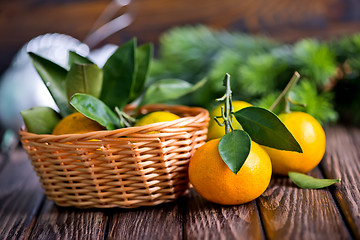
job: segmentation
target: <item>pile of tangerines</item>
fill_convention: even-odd
[[[240,171],[236,175],[231,171],[219,155],[218,148],[218,144],[221,137],[225,134],[224,129],[215,122],[214,117],[219,115],[222,105],[218,105],[210,114],[212,118],[209,125],[208,142],[198,149],[190,161],[189,170],[189,175],[190,181],[199,194],[208,200],[219,204],[230,205],[246,203],[260,196],[267,188],[270,182],[272,172],[276,174],[286,175],[290,172],[294,172],[307,173],[318,165],[322,158],[325,152],[325,134],[323,129],[317,120],[307,113],[299,112],[281,113],[279,117],[295,138],[299,143],[303,151],[302,153],[292,151],[280,150],[273,148],[262,146],[252,141],[250,153]],[[252,105],[243,101],[234,101],[233,106],[236,111]],[[234,127],[241,130],[241,125],[234,119]]]
[[[191,183],[198,193],[206,199],[215,203],[226,205],[242,204],[253,200],[261,195],[267,188],[269,184],[273,173],[277,174],[286,175],[290,172],[307,173],[318,165],[322,158],[325,152],[325,134],[323,128],[315,118],[308,114],[303,112],[285,112],[277,116],[298,142],[302,149],[302,153],[293,151],[281,150],[264,146],[252,141],[250,151],[244,163],[238,172],[234,173],[223,160],[219,153],[219,141],[226,133],[223,126],[220,126],[215,119],[221,114],[224,108],[224,104],[219,104],[216,108],[211,111],[207,142],[195,152],[190,161],[189,168],[189,178]],[[53,134],[83,133],[93,131],[104,130],[103,126],[78,112],[66,116],[60,121],[53,130]],[[135,126],[141,126],[157,122],[171,121],[181,118],[173,113],[162,111],[150,113],[144,116],[136,122]],[[233,111],[237,111],[252,106],[251,104],[246,102],[237,100],[232,102]],[[241,125],[235,118],[232,122],[232,130],[242,129]]]
[[[259,108],[242,101],[232,101],[230,85],[230,75],[226,74],[223,83],[226,88],[225,95],[216,101],[224,102],[211,111],[207,142],[197,150],[190,160],[189,169],[189,179],[193,186],[202,196],[210,201],[221,204],[239,204],[248,202],[260,196],[268,187],[272,173],[288,175],[296,185],[304,183],[306,188],[329,186],[329,181],[320,182],[300,173],[307,173],[319,164],[325,152],[325,134],[320,124],[311,116],[302,112],[290,112],[289,106],[291,89],[301,77],[296,73],[270,109]],[[198,89],[205,84],[206,78],[193,85],[180,79],[163,79],[146,86],[147,73],[152,59],[152,44],[138,46],[135,38],[120,46],[107,60],[101,69],[88,58],[80,55],[73,51],[69,51],[68,68],[63,67],[34,53],[28,53],[34,66],[51,94],[59,109],[59,113],[48,107],[40,107],[21,111],[27,131],[38,134],[52,134],[57,135],[89,132],[103,130],[113,130],[118,128],[147,125],[153,123],[177,120],[180,116],[164,111],[153,112],[143,116],[130,116],[123,111],[127,104],[137,102],[137,108],[147,104],[165,102],[179,98]],[[284,113],[277,116],[270,110],[280,103],[285,103]]]

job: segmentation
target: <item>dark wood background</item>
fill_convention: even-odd
[[[201,23],[217,28],[235,29],[249,33],[266,35],[285,42],[291,42],[304,37],[329,38],[351,33],[360,32],[360,1],[354,0],[257,0],[133,0],[127,8],[136,18],[130,26],[108,38],[104,41],[117,44],[135,36],[142,42],[152,41],[156,43],[160,34],[174,26]],[[0,74],[8,67],[12,58],[22,45],[38,35],[56,32],[70,35],[80,40],[84,40],[94,25],[101,13],[111,1],[107,0],[15,0],[9,1],[0,0]]]

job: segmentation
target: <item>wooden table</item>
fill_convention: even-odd
[[[164,204],[159,206],[134,209],[89,209],[85,210],[58,207],[44,196],[43,191],[26,155],[22,149],[15,150],[7,157],[0,154],[0,239],[308,239],[360,239],[360,129],[356,128],[339,126],[326,127],[327,143],[326,153],[321,165],[311,172],[311,176],[331,178],[342,178],[342,183],[320,190],[306,190],[298,188],[286,177],[274,176],[267,190],[257,199],[247,204],[236,206],[222,206],[208,202],[199,196],[194,190],[190,190],[189,194],[172,203]]]

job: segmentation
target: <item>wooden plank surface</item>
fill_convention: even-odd
[[[264,239],[264,236],[257,208],[255,201],[246,204],[235,206],[223,206],[208,202],[196,193],[194,189],[191,189],[190,193],[187,198],[187,203],[185,211],[185,219],[184,234],[187,239]]]
[[[356,128],[348,128],[337,126],[326,129],[327,144],[325,157],[320,165],[326,178],[342,178],[341,184],[337,184],[334,188],[331,188],[335,199],[344,215],[345,219],[354,235],[356,239],[360,239],[360,161],[360,130]]]
[[[36,216],[40,208],[44,195],[37,177],[31,166],[29,161],[23,150],[16,150],[11,153],[11,158],[2,160],[7,162],[6,164],[0,173],[0,239],[23,239],[28,237],[36,220]]]
[[[96,209],[90,209],[86,210],[71,208],[64,208],[56,206],[52,201],[46,201],[38,217],[29,239],[104,239],[106,227],[107,217],[102,210]]]
[[[52,202],[45,199],[37,177],[34,172],[24,151],[20,149],[13,152],[10,159],[4,159],[4,154],[0,159],[6,163],[0,173],[0,239],[140,239],[328,239],[360,239],[360,214],[359,210],[360,202],[360,190],[359,186],[360,170],[360,129],[340,126],[335,126],[326,128],[327,142],[326,154],[320,166],[310,173],[314,177],[342,178],[341,184],[318,190],[301,189],[296,186],[286,177],[274,176],[269,187],[260,198],[247,204],[236,206],[222,206],[208,202],[191,189],[189,194],[172,203],[164,204],[154,207],[146,207],[134,209],[89,209],[85,210],[59,207]]]
[[[184,200],[184,196],[176,201],[171,203],[167,203],[153,207],[145,207],[133,209],[115,209],[111,211],[111,214],[109,224],[108,238],[113,239],[183,239],[183,224],[182,203]]]
[[[263,195],[258,200],[261,214],[266,235],[269,239],[311,239],[318,240],[322,239],[326,240],[331,239],[351,239],[351,236],[331,195],[327,188],[318,190],[302,189],[293,184],[288,177],[274,177],[271,181],[270,185]],[[315,177],[322,178],[320,171],[317,168],[309,174]]]

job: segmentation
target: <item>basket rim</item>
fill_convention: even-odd
[[[85,133],[76,133],[56,135],[50,134],[40,134],[32,133],[28,132],[25,128],[20,129],[18,133],[22,137],[26,135],[30,137],[35,137],[40,136],[44,138],[50,139],[54,138],[77,137],[86,138],[84,137],[90,136],[89,137],[96,133],[105,133],[113,135],[114,134],[120,134],[124,132],[140,132],[146,130],[153,131],[157,130],[148,130],[152,128],[157,128],[161,126],[166,127],[171,127],[176,125],[178,127],[185,127],[187,122],[194,122],[190,120],[196,119],[209,118],[209,112],[205,108],[199,107],[193,107],[182,105],[177,105],[155,104],[151,104],[143,106],[139,110],[140,112],[148,109],[156,111],[161,109],[165,110],[169,110],[180,109],[185,112],[187,111],[197,113],[193,115],[195,116],[182,117],[178,119],[170,121],[159,122],[146,125],[142,126],[137,126],[122,128],[111,130],[105,130],[93,131]],[[150,133],[145,134],[149,137],[153,135],[162,135],[166,136],[166,133],[156,133],[154,134]],[[133,110],[137,107],[133,105],[128,105],[125,110]],[[187,132],[185,130],[181,132],[177,132],[177,134],[183,134]]]

